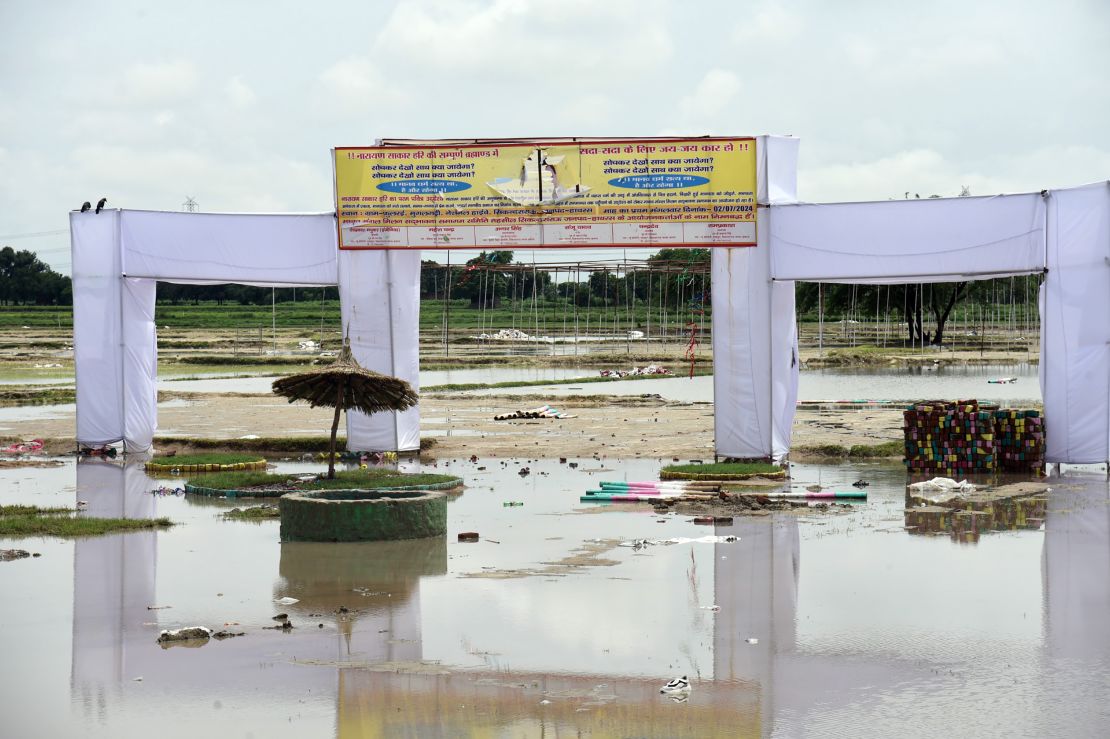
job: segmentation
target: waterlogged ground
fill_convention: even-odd
[[[711,528],[637,507],[580,504],[577,497],[600,480],[651,479],[661,462],[579,459],[577,470],[553,461],[483,459],[438,464],[468,481],[467,490],[450,503],[446,538],[395,543],[282,545],[277,522],[228,522],[219,517],[231,502],[150,494],[157,485],[138,466],[88,462],[49,469],[0,469],[0,501],[66,506],[85,499],[90,515],[171,517],[174,529],[69,541],[0,539],[0,548],[19,547],[42,553],[40,558],[0,563],[0,701],[4,736],[184,737],[218,736],[785,736],[1098,736],[1110,725],[1110,510],[1105,471],[1076,469],[1054,480],[1044,528],[984,534],[976,544],[908,533],[903,526],[905,477],[899,465],[795,466],[793,484],[843,488],[861,476],[870,481],[870,500],[835,513],[777,513]],[[246,635],[201,646],[163,649],[154,642],[160,630],[196,624]],[[694,687],[683,702],[658,694],[665,681],[685,674]],[[634,540],[697,539],[708,535],[740,537],[736,542],[620,545]],[[287,613],[296,626],[289,634],[269,629],[277,613]],[[463,530],[481,534],[478,543],[456,543]]]

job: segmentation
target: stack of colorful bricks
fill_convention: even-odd
[[[980,405],[976,400],[962,400],[955,403],[943,401],[925,401],[916,403],[904,411],[905,464],[911,472],[952,477],[974,473],[989,473],[999,471],[1033,473],[1042,471],[1044,452],[1044,427],[1040,412],[1033,410],[999,410],[993,406]]]
[[[1007,472],[1038,473],[1043,469],[1045,444],[1044,425],[1040,411],[1008,409],[994,411],[994,423],[998,440],[999,462],[999,470]]]
[[[916,403],[904,412],[905,463],[911,471],[941,474],[948,476],[978,472],[989,472],[996,469],[997,459],[995,435],[990,410],[981,410],[977,400],[966,400],[955,403],[940,401],[928,401]]]

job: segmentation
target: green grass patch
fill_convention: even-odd
[[[165,466],[212,464],[228,465],[261,461],[259,455],[254,454],[219,452],[205,452],[190,454],[178,454],[171,457],[156,457],[151,460],[152,463]]]
[[[71,403],[75,402],[75,389],[71,387],[37,387],[33,386],[0,390],[0,406],[49,405]]]
[[[904,441],[891,441],[872,444],[866,444],[847,446],[836,444],[807,445],[794,447],[793,452],[796,456],[837,459],[873,459],[904,456]]]
[[[423,473],[404,473],[393,470],[374,469],[337,471],[334,479],[318,479],[310,481],[298,481],[299,474],[271,474],[259,472],[218,472],[206,474],[196,482],[204,487],[219,490],[248,490],[252,488],[287,486],[292,490],[365,489],[442,484],[458,479],[451,475]]]
[[[261,505],[242,508],[235,508],[222,514],[225,519],[236,520],[261,520],[276,519],[280,518],[280,511],[277,505]]]
[[[15,516],[50,515],[74,513],[74,509],[61,507],[49,507],[45,508],[31,505],[20,505],[0,505],[0,518]]]
[[[905,447],[904,442],[899,440],[874,444],[858,445],[852,445],[848,451],[848,457],[856,459],[865,458],[903,457],[905,452]]]
[[[0,536],[16,537],[33,536],[75,537],[100,535],[110,533],[167,528],[173,525],[169,518],[144,519],[93,518],[77,514],[71,509],[61,508],[44,508],[22,505],[0,506]]]
[[[776,464],[764,462],[725,462],[723,463],[701,464],[681,464],[665,466],[662,471],[667,473],[696,474],[708,477],[714,475],[750,475],[777,474],[782,472],[782,468]]]

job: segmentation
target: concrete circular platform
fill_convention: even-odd
[[[303,541],[333,542],[413,539],[444,535],[446,531],[447,497],[445,493],[429,491],[327,490],[290,493],[278,499],[281,520],[280,537],[282,542]]]

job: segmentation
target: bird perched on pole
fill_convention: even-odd
[[[95,213],[99,214],[106,204],[107,202],[107,197],[102,197],[98,202],[96,206]]]
[[[91,209],[91,203],[87,201],[85,201],[82,205],[80,209],[80,212],[84,213]]]

